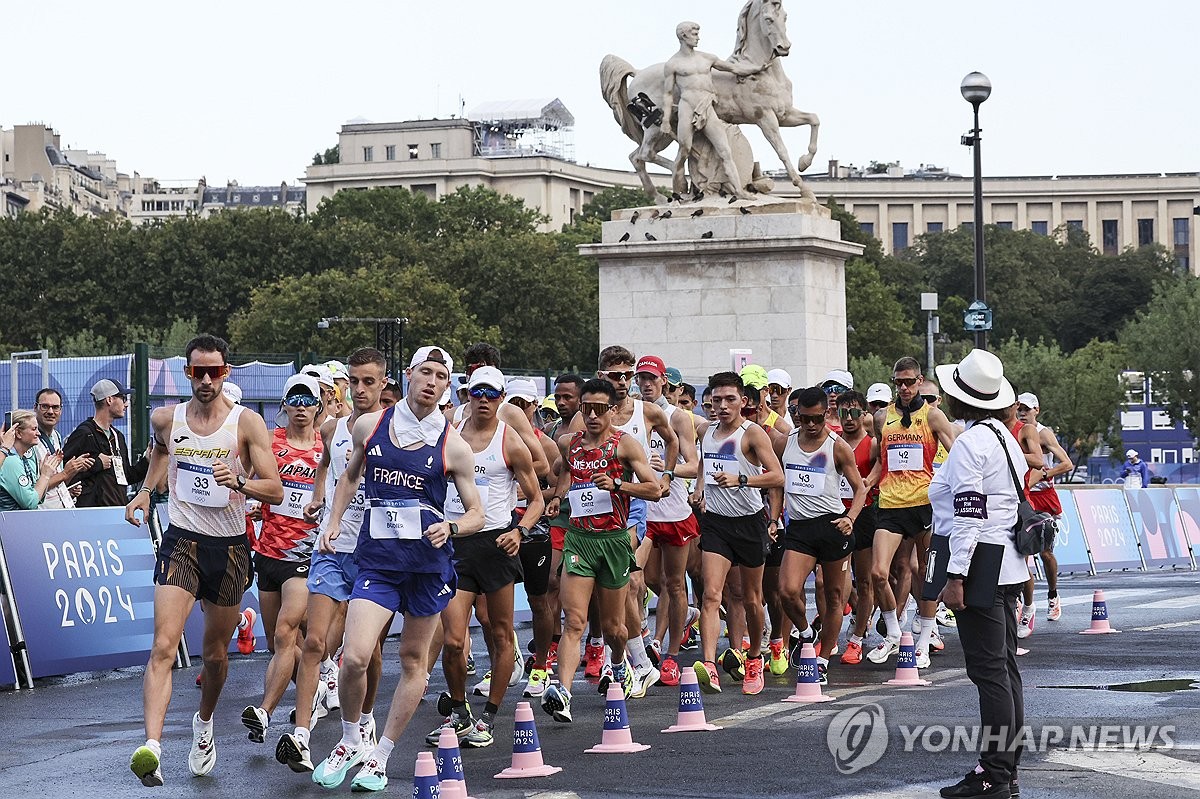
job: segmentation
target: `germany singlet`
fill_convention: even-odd
[[[171,428],[166,444],[170,453],[168,467],[168,516],[171,525],[197,534],[230,539],[245,534],[245,494],[217,485],[213,475],[213,465],[218,461],[225,463],[235,475],[245,475],[238,452],[238,420],[245,407],[234,404],[219,429],[208,436],[198,436],[188,425],[186,415],[189,402],[185,401],[176,405],[173,411]]]
[[[829,432],[819,448],[812,452],[806,452],[799,446],[799,431],[793,431],[788,437],[782,460],[785,476],[784,493],[789,521],[812,519],[829,514],[842,514],[845,508],[841,500],[834,450],[839,437],[835,433]]]
[[[304,509],[313,499],[316,473],[323,449],[321,438],[317,432],[313,447],[305,450],[297,450],[288,442],[286,426],[274,429],[272,449],[276,459],[284,491],[284,501],[278,505],[263,504],[261,532],[253,548],[264,556],[279,560],[305,562],[309,560],[315,543],[317,525],[304,519]]]
[[[511,525],[512,512],[516,501],[516,482],[504,450],[504,442],[508,425],[497,420],[496,430],[484,450],[474,453],[474,480],[485,515],[483,531],[507,530]],[[465,514],[465,507],[455,485],[451,482],[447,487],[445,506],[446,518],[454,520]],[[464,422],[454,426],[461,432]]]
[[[879,487],[879,507],[884,509],[917,507],[929,504],[928,489],[933,473],[933,462],[938,446],[938,438],[929,425],[929,404],[923,402],[919,408],[910,413],[910,426],[906,428],[901,425],[902,415],[893,402],[887,406],[885,422],[880,437],[882,469]]]
[[[453,546],[449,539],[440,547],[434,547],[423,533],[426,528],[443,520],[448,479],[444,451],[449,424],[445,424],[436,445],[423,444],[413,449],[404,449],[396,446],[390,437],[394,408],[390,407],[382,412],[378,424],[366,443],[365,470],[366,514],[355,552],[355,559],[360,569],[437,574],[445,578],[453,576]]]
[[[623,467],[617,456],[619,442],[626,433],[621,430],[614,430],[611,436],[597,447],[587,449],[582,443],[585,432],[577,432],[571,440],[567,453],[567,466],[570,471],[570,527],[584,532],[609,533],[627,528],[631,496],[623,492],[601,490],[591,481],[594,475],[602,473],[614,479],[622,478]]]
[[[353,442],[348,417],[336,418],[333,435],[327,445],[330,465],[326,472],[326,484],[325,493],[327,505],[331,505],[337,483],[345,472],[353,447]],[[365,479],[360,482],[350,503],[342,515],[339,536],[333,542],[334,553],[353,553],[356,549],[358,537],[363,524],[366,502]],[[327,529],[327,521],[322,524],[322,529]]]

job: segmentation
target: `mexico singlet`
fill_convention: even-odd
[[[483,529],[489,531],[511,528],[512,513],[516,500],[516,482],[504,450],[504,442],[508,425],[497,420],[496,431],[483,451],[474,453],[474,480],[485,516]],[[454,520],[466,514],[465,507],[455,485],[448,483],[445,505],[446,518]],[[454,425],[460,432],[465,422]]]
[[[276,459],[284,491],[284,501],[278,505],[263,504],[261,533],[254,545],[254,550],[267,557],[287,561],[309,561],[314,546],[317,525],[304,519],[304,508],[312,502],[317,468],[323,449],[319,433],[315,436],[314,447],[304,450],[297,450],[287,441],[287,428],[281,427],[274,430],[272,449]]]
[[[692,512],[682,481],[672,480],[670,493],[656,502],[647,502],[647,522],[678,522],[687,519]],[[651,431],[649,436],[650,454],[658,455],[668,469],[673,468],[666,464],[665,442],[658,433]],[[685,412],[669,405],[664,410],[669,421],[676,412]],[[681,453],[677,456],[676,465],[683,464],[682,447],[688,445],[681,441],[678,445]],[[660,478],[663,472],[655,472]]]
[[[785,478],[784,490],[788,517],[791,521],[810,519],[829,514],[841,515],[845,509],[840,496],[839,476],[834,456],[834,448],[839,438],[836,433],[829,432],[820,447],[812,452],[806,452],[799,446],[799,431],[793,431],[788,437],[782,460]]]
[[[598,473],[603,473],[614,479],[622,478],[623,467],[617,456],[618,444],[626,433],[620,430],[614,430],[611,436],[597,447],[585,448],[582,443],[585,432],[577,432],[571,440],[567,453],[567,466],[570,471],[570,483],[569,496],[571,512],[570,527],[587,532],[606,533],[627,528],[631,496],[625,493],[605,491],[596,487],[591,478]]]
[[[873,440],[870,436],[865,436],[854,448],[855,463],[861,478],[866,479],[872,470],[871,455],[871,448]],[[839,494],[845,507],[849,509],[853,504],[854,492],[849,483],[844,476],[839,475]],[[870,505],[877,501],[879,491],[877,485],[869,491],[865,505]]]
[[[365,472],[366,513],[355,551],[355,559],[360,569],[446,575],[453,572],[452,561],[453,551],[452,540],[435,548],[423,534],[426,528],[443,520],[448,478],[444,457],[445,441],[449,426],[446,422],[436,445],[423,444],[413,449],[401,449],[392,442],[391,430],[394,407],[382,411],[378,424],[366,443]]]
[[[186,415],[188,404],[187,400],[175,406],[168,438],[166,444],[170,453],[168,467],[168,516],[171,525],[194,533],[216,537],[231,538],[245,534],[245,494],[217,485],[213,475],[213,465],[218,461],[225,463],[235,475],[245,475],[238,452],[238,419],[244,409],[241,405],[233,405],[221,426],[211,435],[199,436],[188,426]]]
[[[884,509],[916,507],[929,504],[928,489],[933,473],[933,461],[937,451],[938,439],[928,422],[930,406],[923,402],[920,407],[910,414],[910,426],[906,428],[901,425],[902,415],[893,402],[887,406],[885,422],[880,437],[880,449],[882,469],[879,487],[879,507]]]
[[[327,445],[330,465],[326,472],[325,483],[326,504],[331,504],[338,482],[344,473],[353,448],[353,443],[348,417],[336,418],[333,435]],[[359,533],[362,527],[366,502],[365,478],[360,482],[350,503],[342,515],[339,536],[333,543],[333,548],[336,553],[353,553],[356,548]],[[322,529],[327,529],[327,520],[322,525]]]
[[[743,475],[749,477],[761,474],[761,467],[752,464],[745,456],[742,450],[742,439],[746,430],[754,423],[744,419],[738,428],[725,439],[718,441],[715,436],[718,425],[712,425],[706,433],[701,448],[706,511],[730,518],[750,515],[761,512],[764,506],[761,491],[756,488],[722,488],[715,481],[716,475],[723,472],[734,476]]]
[[[1037,510],[1050,513],[1057,516],[1062,514],[1062,506],[1052,480],[1042,479],[1029,488],[1027,495],[1031,506]],[[1055,466],[1055,459],[1053,454],[1043,448],[1043,457],[1044,469],[1048,471]],[[1036,426],[1039,436],[1046,427],[1038,422]]]

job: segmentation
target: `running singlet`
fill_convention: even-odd
[[[614,430],[612,436],[595,448],[585,448],[582,443],[585,432],[576,433],[570,443],[567,453],[567,466],[570,471],[570,484],[569,495],[571,512],[570,527],[583,531],[601,533],[616,531],[627,528],[631,496],[623,492],[609,492],[597,488],[591,478],[598,473],[603,473],[614,479],[622,478],[623,468],[617,457],[618,443],[626,433],[620,430]]]
[[[306,561],[310,559],[314,545],[317,525],[303,519],[303,510],[313,499],[316,471],[324,448],[318,432],[312,449],[297,450],[288,443],[285,426],[274,430],[272,449],[276,459],[284,491],[284,501],[278,505],[263,504],[261,532],[254,546],[254,550],[267,557],[287,561]]]
[[[516,500],[516,483],[504,451],[504,441],[508,425],[498,421],[496,429],[486,448],[480,452],[474,453],[474,481],[485,513],[484,530],[509,529],[512,525],[512,513]],[[455,485],[451,482],[447,487],[445,514],[448,519],[455,520],[465,514],[465,507]],[[461,431],[464,422],[455,426]]]
[[[751,515],[762,511],[764,507],[761,490],[754,488],[722,488],[715,481],[716,474],[723,472],[735,476],[744,474],[749,477],[761,474],[761,468],[751,463],[742,452],[742,439],[745,432],[753,422],[744,419],[738,429],[719,443],[715,436],[718,425],[711,425],[703,440],[701,449],[702,469],[704,484],[705,504],[707,511],[730,518]]]
[[[678,522],[687,519],[692,513],[683,481],[672,479],[670,493],[656,502],[647,502],[647,522]],[[655,432],[651,431],[649,438],[650,454],[656,455],[664,461],[664,466],[672,468],[665,463],[665,441]],[[673,406],[668,405],[664,410],[669,420],[677,412],[684,412]],[[683,464],[682,447],[690,444],[681,441],[677,443],[681,454],[677,456],[676,465]],[[655,472],[661,478],[662,472]]]
[[[450,426],[443,421],[443,431],[435,446],[424,444],[413,449],[398,448],[391,439],[393,407],[382,412],[379,422],[366,443],[365,470],[366,510],[354,557],[360,569],[417,573],[445,574],[452,569],[453,542],[448,540],[440,547],[434,547],[424,535],[425,528],[443,520],[448,479],[444,457],[445,439]]]
[[[930,407],[926,402],[910,414],[910,426],[906,428],[901,425],[902,414],[893,403],[887,406],[885,422],[880,439],[882,469],[879,488],[879,508],[902,508],[915,507],[929,504],[928,489],[933,473],[933,462],[938,446],[938,438],[930,427],[928,419]]]
[[[870,453],[873,439],[869,436],[865,436],[854,449],[855,463],[861,478],[866,479],[869,475],[872,467]],[[844,476],[839,475],[839,493],[845,507],[849,509],[853,503],[854,492],[849,483]],[[869,491],[865,505],[869,506],[877,501],[879,492],[877,485]]]
[[[234,405],[220,427],[211,435],[199,436],[187,425],[186,414],[188,401],[175,405],[171,427],[166,443],[169,452],[168,475],[168,514],[170,524],[187,531],[215,537],[229,538],[246,534],[245,508],[246,498],[244,494],[218,485],[213,476],[213,464],[220,461],[226,464],[235,475],[245,475],[238,452],[238,419],[245,406]]]
[[[782,460],[785,477],[784,487],[788,518],[793,521],[810,519],[829,514],[841,515],[845,510],[840,495],[839,475],[834,458],[834,447],[839,438],[836,434],[830,432],[820,447],[812,452],[805,452],[799,445],[799,431],[793,431],[788,437]]]
[[[1032,507],[1039,511],[1048,512],[1057,516],[1062,514],[1062,506],[1053,482],[1049,480],[1042,479],[1028,489],[1027,496]],[[1054,467],[1055,461],[1053,454],[1043,449],[1043,459],[1045,471]],[[1037,427],[1039,438],[1042,431],[1047,428],[1038,422]]]
[[[326,472],[326,488],[325,493],[327,506],[331,505],[337,483],[345,472],[353,447],[352,437],[347,416],[336,419],[333,436],[328,445],[329,460],[330,464]],[[343,514],[338,538],[332,542],[335,553],[354,553],[363,522],[366,502],[365,479],[360,481],[353,498]],[[326,529],[327,523],[323,522],[322,529]]]
[[[514,509],[520,519],[523,516],[528,505],[528,499],[518,496]],[[548,438],[547,434],[543,432],[540,428],[534,427],[535,438],[541,443],[543,439]],[[567,503],[564,501],[560,503],[560,512]],[[540,486],[544,489],[545,485],[540,482]],[[516,490],[515,484],[513,489]]]

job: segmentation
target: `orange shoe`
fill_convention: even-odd
[[[604,663],[604,645],[597,645],[587,644],[585,647],[585,678],[594,678],[599,679]]]
[[[240,653],[249,655],[255,651],[256,640],[253,628],[256,620],[257,614],[252,608],[245,608],[241,614],[241,620],[238,627],[237,639],[237,646]]]
[[[764,689],[764,660],[760,652],[760,655],[748,658],[745,663],[745,676],[743,680],[743,694],[748,695],[756,695]]]
[[[856,643],[852,641],[847,641],[846,650],[841,657],[841,663],[849,665],[856,665],[862,662],[863,652],[861,643]]]

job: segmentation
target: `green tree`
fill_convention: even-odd
[[[1182,421],[1194,437],[1200,438],[1200,309],[1200,278],[1186,276],[1175,282],[1159,286],[1153,299],[1123,330],[1121,339],[1129,354],[1128,364],[1131,368],[1149,373],[1156,389],[1166,400],[1165,408],[1173,421]]]
[[[854,378],[855,389],[865,395],[868,387],[874,383],[885,383],[890,387],[892,383],[892,368],[894,361],[886,362],[878,355],[873,354],[863,357],[851,356],[849,360],[849,370]]]
[[[847,335],[848,352],[851,358],[873,355],[885,362],[893,362],[900,357],[922,350],[912,333],[912,321],[906,314],[890,288],[881,278],[875,266],[863,258],[853,258],[845,264],[846,307],[848,324]]]
[[[312,161],[312,165],[330,165],[340,163],[340,145],[336,145],[325,150],[324,153],[319,152],[315,154]]]

